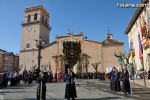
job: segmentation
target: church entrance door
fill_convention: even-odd
[[[73,67],[77,67],[77,69],[78,71],[80,67],[78,66],[80,65],[78,65],[81,59],[80,60],[81,48],[81,43],[80,42],[68,41],[63,43],[63,47],[64,59],[67,65],[66,67],[71,67],[73,70],[74,68]],[[67,68],[65,68],[65,73],[67,70]]]

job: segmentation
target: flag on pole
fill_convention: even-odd
[[[139,47],[139,58],[141,62],[142,66],[143,64],[143,48],[141,44],[141,38],[139,33],[138,37]]]
[[[118,59],[118,62],[121,66],[123,64],[123,60],[120,56]]]
[[[133,58],[133,51],[131,51],[129,59],[129,66],[130,74],[133,75],[134,75],[134,71]],[[133,78],[132,77],[132,79],[133,79]]]
[[[131,51],[129,59],[129,63],[133,63],[133,51]]]
[[[139,27],[141,27],[142,39],[146,37],[147,35],[147,24],[145,18],[142,16],[141,26]]]
[[[147,31],[148,27],[147,22],[146,21],[144,17],[145,16],[142,16],[140,25],[141,29],[141,35],[140,40],[143,47],[145,45],[147,40],[148,30]]]
[[[147,10],[147,22],[148,32],[147,36],[148,34],[148,38],[150,38],[150,10]]]
[[[144,65],[143,58],[143,49],[141,43],[141,41],[140,34],[138,35],[139,47],[139,58],[141,62],[143,71],[143,74],[144,84],[146,88],[146,84],[145,73]]]

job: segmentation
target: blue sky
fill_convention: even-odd
[[[89,39],[99,41],[103,41],[105,38],[105,36],[108,32],[108,26],[110,31],[113,35],[115,39],[119,39],[121,41],[125,42],[125,50],[128,51],[128,42],[127,35],[124,34],[124,32],[136,9],[137,8],[119,8],[117,7],[117,3],[138,3],[141,1],[139,0],[43,0],[44,7],[47,9],[50,15],[50,20],[49,22],[52,29],[50,33],[50,39],[51,43],[55,39],[56,35],[65,35],[68,31],[68,29],[72,32],[76,34],[80,33],[78,32],[83,32],[85,36]],[[41,0],[0,0],[0,49],[5,49],[3,50],[11,51],[16,53],[20,53],[19,52],[21,46],[22,30],[21,22],[22,24],[24,17],[24,9],[31,6],[40,4]]]

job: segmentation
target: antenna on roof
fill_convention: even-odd
[[[110,27],[108,25],[108,35],[110,32]]]
[[[41,5],[43,5],[43,0],[39,0],[41,1]]]
[[[69,27],[68,29],[68,33],[70,33],[71,32]]]

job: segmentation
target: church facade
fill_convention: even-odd
[[[64,61],[63,44],[64,42],[68,41],[73,42],[77,42],[81,44],[81,48],[80,61],[75,64],[73,68],[74,71],[77,72],[77,66],[79,66],[80,64],[79,72],[95,72],[95,68],[93,66],[94,64],[97,65],[97,71],[102,71],[107,72],[114,66],[119,67],[118,60],[119,59],[114,56],[114,53],[119,52],[123,52],[124,47],[124,43],[114,39],[113,38],[112,34],[108,33],[105,40],[101,42],[90,40],[84,38],[84,33],[81,32],[77,34],[70,33],[70,32],[65,35],[67,36],[56,36],[55,42],[49,43],[49,35],[50,31],[49,22],[49,13],[45,10],[43,6],[39,5],[37,6],[30,7],[25,9],[25,19],[23,23],[22,24],[22,37],[21,48],[19,56],[20,72],[22,72],[25,68],[28,70],[33,70],[33,69],[38,67],[38,49],[36,45],[36,40],[41,39],[45,42],[44,46],[41,50],[41,63],[40,68],[43,70],[47,71],[51,71],[54,73],[64,72],[65,70],[65,66],[66,62]]]

